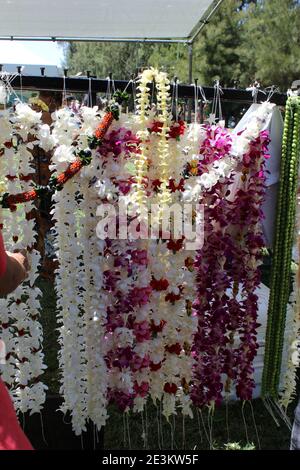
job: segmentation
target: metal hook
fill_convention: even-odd
[[[41,76],[45,76],[45,67],[40,67],[41,75]]]
[[[68,76],[68,71],[69,69],[68,68],[64,68],[64,77],[67,78]]]

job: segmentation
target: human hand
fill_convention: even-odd
[[[7,251],[7,255],[10,259],[14,267],[13,272],[14,272],[14,276],[16,283],[20,284],[21,283],[28,277],[28,273],[30,269],[30,263],[29,263],[27,251],[23,249],[23,250],[16,251],[12,253]]]

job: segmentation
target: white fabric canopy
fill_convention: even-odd
[[[217,4],[222,3],[217,0],[49,0],[0,0],[0,38],[31,39],[49,39],[66,40],[77,39],[90,40],[153,39],[189,40]]]

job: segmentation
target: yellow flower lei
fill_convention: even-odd
[[[49,112],[49,108],[47,104],[44,101],[37,97],[33,97],[29,99],[29,102],[32,106],[33,105],[40,107],[42,111],[47,112]]]
[[[147,198],[144,189],[144,178],[148,163],[148,146],[147,142],[149,138],[149,132],[146,127],[147,113],[149,109],[149,98],[150,88],[147,84],[152,81],[154,76],[152,68],[143,72],[139,79],[139,91],[137,95],[137,107],[139,119],[140,129],[137,133],[137,136],[140,140],[139,148],[140,152],[139,156],[135,160],[136,173],[135,196],[135,202],[137,203],[139,210],[139,215],[141,216],[145,209],[147,202]]]
[[[169,128],[168,123],[169,114],[168,110],[169,94],[170,87],[168,78],[166,73],[162,72],[156,72],[157,100],[157,107],[161,114],[162,127],[160,134],[160,140],[158,146],[160,165],[159,165],[161,185],[160,187],[159,200],[162,206],[171,203],[171,195],[168,188],[169,180],[169,159],[170,155],[168,137]]]
[[[148,163],[149,147],[148,149],[149,132],[146,125],[148,114],[150,107],[150,90],[149,83],[155,80],[157,91],[157,108],[160,114],[160,119],[162,126],[159,136],[158,148],[159,166],[159,176],[161,181],[160,192],[158,196],[161,206],[171,203],[171,195],[168,188],[169,178],[169,143],[167,138],[169,129],[168,122],[169,117],[168,106],[170,98],[169,93],[170,86],[166,73],[151,68],[143,71],[139,78],[139,82],[137,98],[137,107],[139,119],[140,129],[137,134],[140,140],[139,148],[140,152],[138,157],[135,161],[136,172],[135,201],[139,206],[140,216],[146,207],[147,199],[143,184]]]

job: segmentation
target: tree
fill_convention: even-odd
[[[246,15],[247,19],[245,23],[245,34],[242,46],[239,51],[242,65],[242,82],[249,82],[250,76],[254,71],[257,79],[265,86],[276,85],[285,90],[290,86],[292,81],[300,77],[300,5],[299,0],[264,0],[259,2],[248,10]],[[248,64],[252,64],[250,68]]]
[[[88,69],[91,73],[99,77],[106,77],[111,72],[116,79],[128,79],[133,73],[136,74],[136,68],[148,65],[148,58],[152,51],[153,45],[149,44],[121,43],[103,43],[87,42],[85,43],[72,43],[66,48],[65,61],[71,73],[76,73],[81,72],[85,74]]]
[[[216,79],[220,79],[221,83],[225,86],[232,86],[235,81],[239,80],[241,73],[241,67],[239,53],[239,48],[242,42],[242,35],[244,24],[242,21],[243,14],[243,8],[247,8],[249,2],[242,2],[239,0],[225,0],[217,13],[212,19],[210,23],[204,28],[195,45],[195,51],[194,58],[195,66],[194,75],[198,75],[202,83],[209,85]]]

